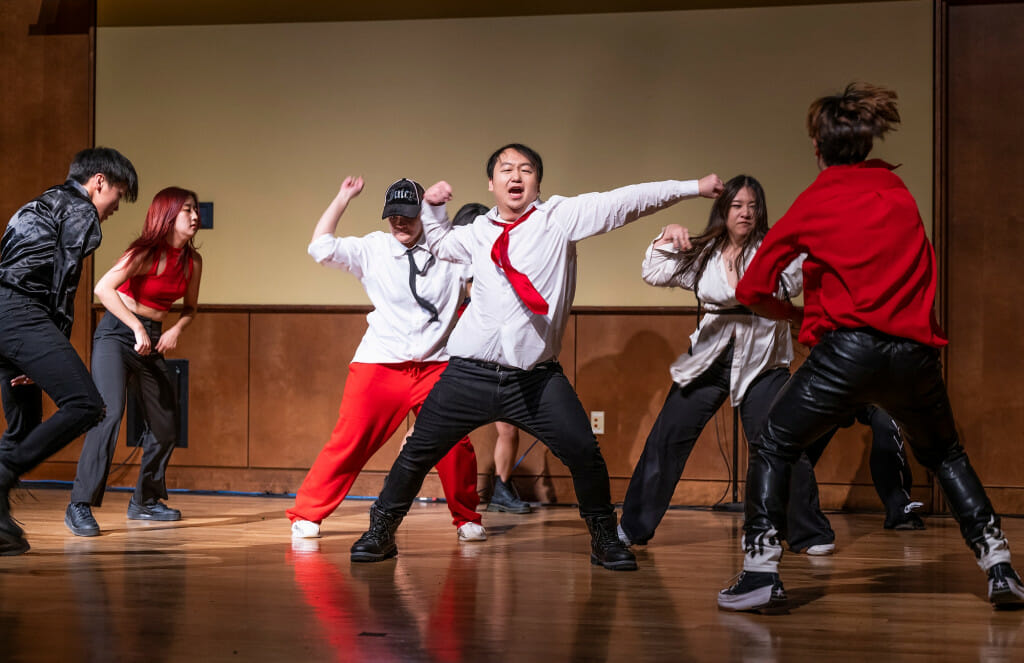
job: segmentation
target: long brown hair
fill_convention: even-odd
[[[698,297],[697,286],[708,262],[717,250],[723,248],[729,239],[727,224],[729,211],[733,201],[743,188],[749,188],[754,194],[755,202],[754,229],[745,237],[741,251],[736,256],[734,265],[737,275],[742,275],[742,269],[750,252],[761,241],[768,230],[767,210],[764,192],[758,180],[748,175],[738,175],[726,182],[722,192],[712,205],[707,226],[700,235],[690,240],[692,247],[682,253],[676,276],[693,269],[695,273],[694,280],[694,292]]]
[[[164,189],[156,194],[148,210],[141,235],[126,249],[125,256],[129,263],[137,259],[144,263],[152,259],[156,260],[166,244],[167,237],[174,225],[177,216],[185,204],[191,199],[194,203],[198,204],[198,195],[193,191],[171,186]],[[190,278],[189,268],[195,253],[194,236],[185,245],[178,259],[186,278]]]
[[[900,123],[900,116],[896,105],[897,93],[891,89],[862,82],[853,82],[841,94],[822,97],[814,101],[808,110],[807,125],[809,135],[816,143],[818,152],[826,166],[855,164],[865,160],[872,149],[874,138],[882,138]]]

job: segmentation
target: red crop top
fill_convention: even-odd
[[[184,295],[188,287],[189,279],[183,272],[179,259],[182,250],[165,245],[164,250],[166,258],[164,270],[159,274],[155,273],[160,265],[160,258],[155,259],[152,267],[147,274],[134,276],[119,286],[117,290],[141,304],[156,310],[169,311],[174,302]],[[193,264],[190,256],[187,273],[192,274]]]

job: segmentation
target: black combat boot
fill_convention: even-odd
[[[369,529],[351,546],[351,562],[378,562],[397,556],[398,552],[395,540],[395,533],[401,521],[403,516],[382,509],[375,504],[370,507],[370,522]]]
[[[497,512],[504,512],[518,514],[527,514],[531,512],[531,506],[520,498],[515,488],[510,479],[507,483],[501,480],[499,476],[495,475],[493,494],[486,511]]]
[[[24,532],[11,515],[9,497],[10,491],[17,482],[18,477],[0,462],[0,556],[9,556],[21,554],[29,550],[30,546],[24,536]]]
[[[586,517],[586,522],[591,534],[592,540],[591,564],[600,565],[611,570],[637,570],[637,563],[634,555],[619,539],[616,528],[617,522],[616,515],[612,513],[606,515]]]

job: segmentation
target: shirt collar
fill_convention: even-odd
[[[65,185],[73,187],[79,193],[87,199],[91,201],[91,197],[87,189],[80,183],[73,179],[66,179]]]
[[[393,257],[398,258],[404,257],[408,249],[408,248],[397,240],[394,236],[389,233],[390,241],[391,253]],[[423,233],[417,242],[412,248],[418,250],[430,252],[425,242],[425,233]]]
[[[503,220],[500,215],[496,206],[490,209],[485,216],[490,220],[499,224],[508,224],[509,222]],[[539,197],[529,205],[519,216],[521,217],[535,207],[540,208],[545,202]]]

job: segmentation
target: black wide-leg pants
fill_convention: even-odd
[[[695,380],[683,387],[673,384],[632,474],[622,508],[621,526],[632,543],[644,544],[650,540],[668,508],[689,456],[701,432],[729,396],[732,353],[730,349],[720,355],[710,367]],[[790,487],[788,518],[788,541],[792,549],[801,550],[814,545],[832,543],[836,537],[820,508],[818,490],[812,465],[806,454],[800,454]],[[739,408],[740,417],[748,440],[752,440],[761,430],[773,401],[789,377],[788,369],[781,367],[763,372],[752,382]]]

